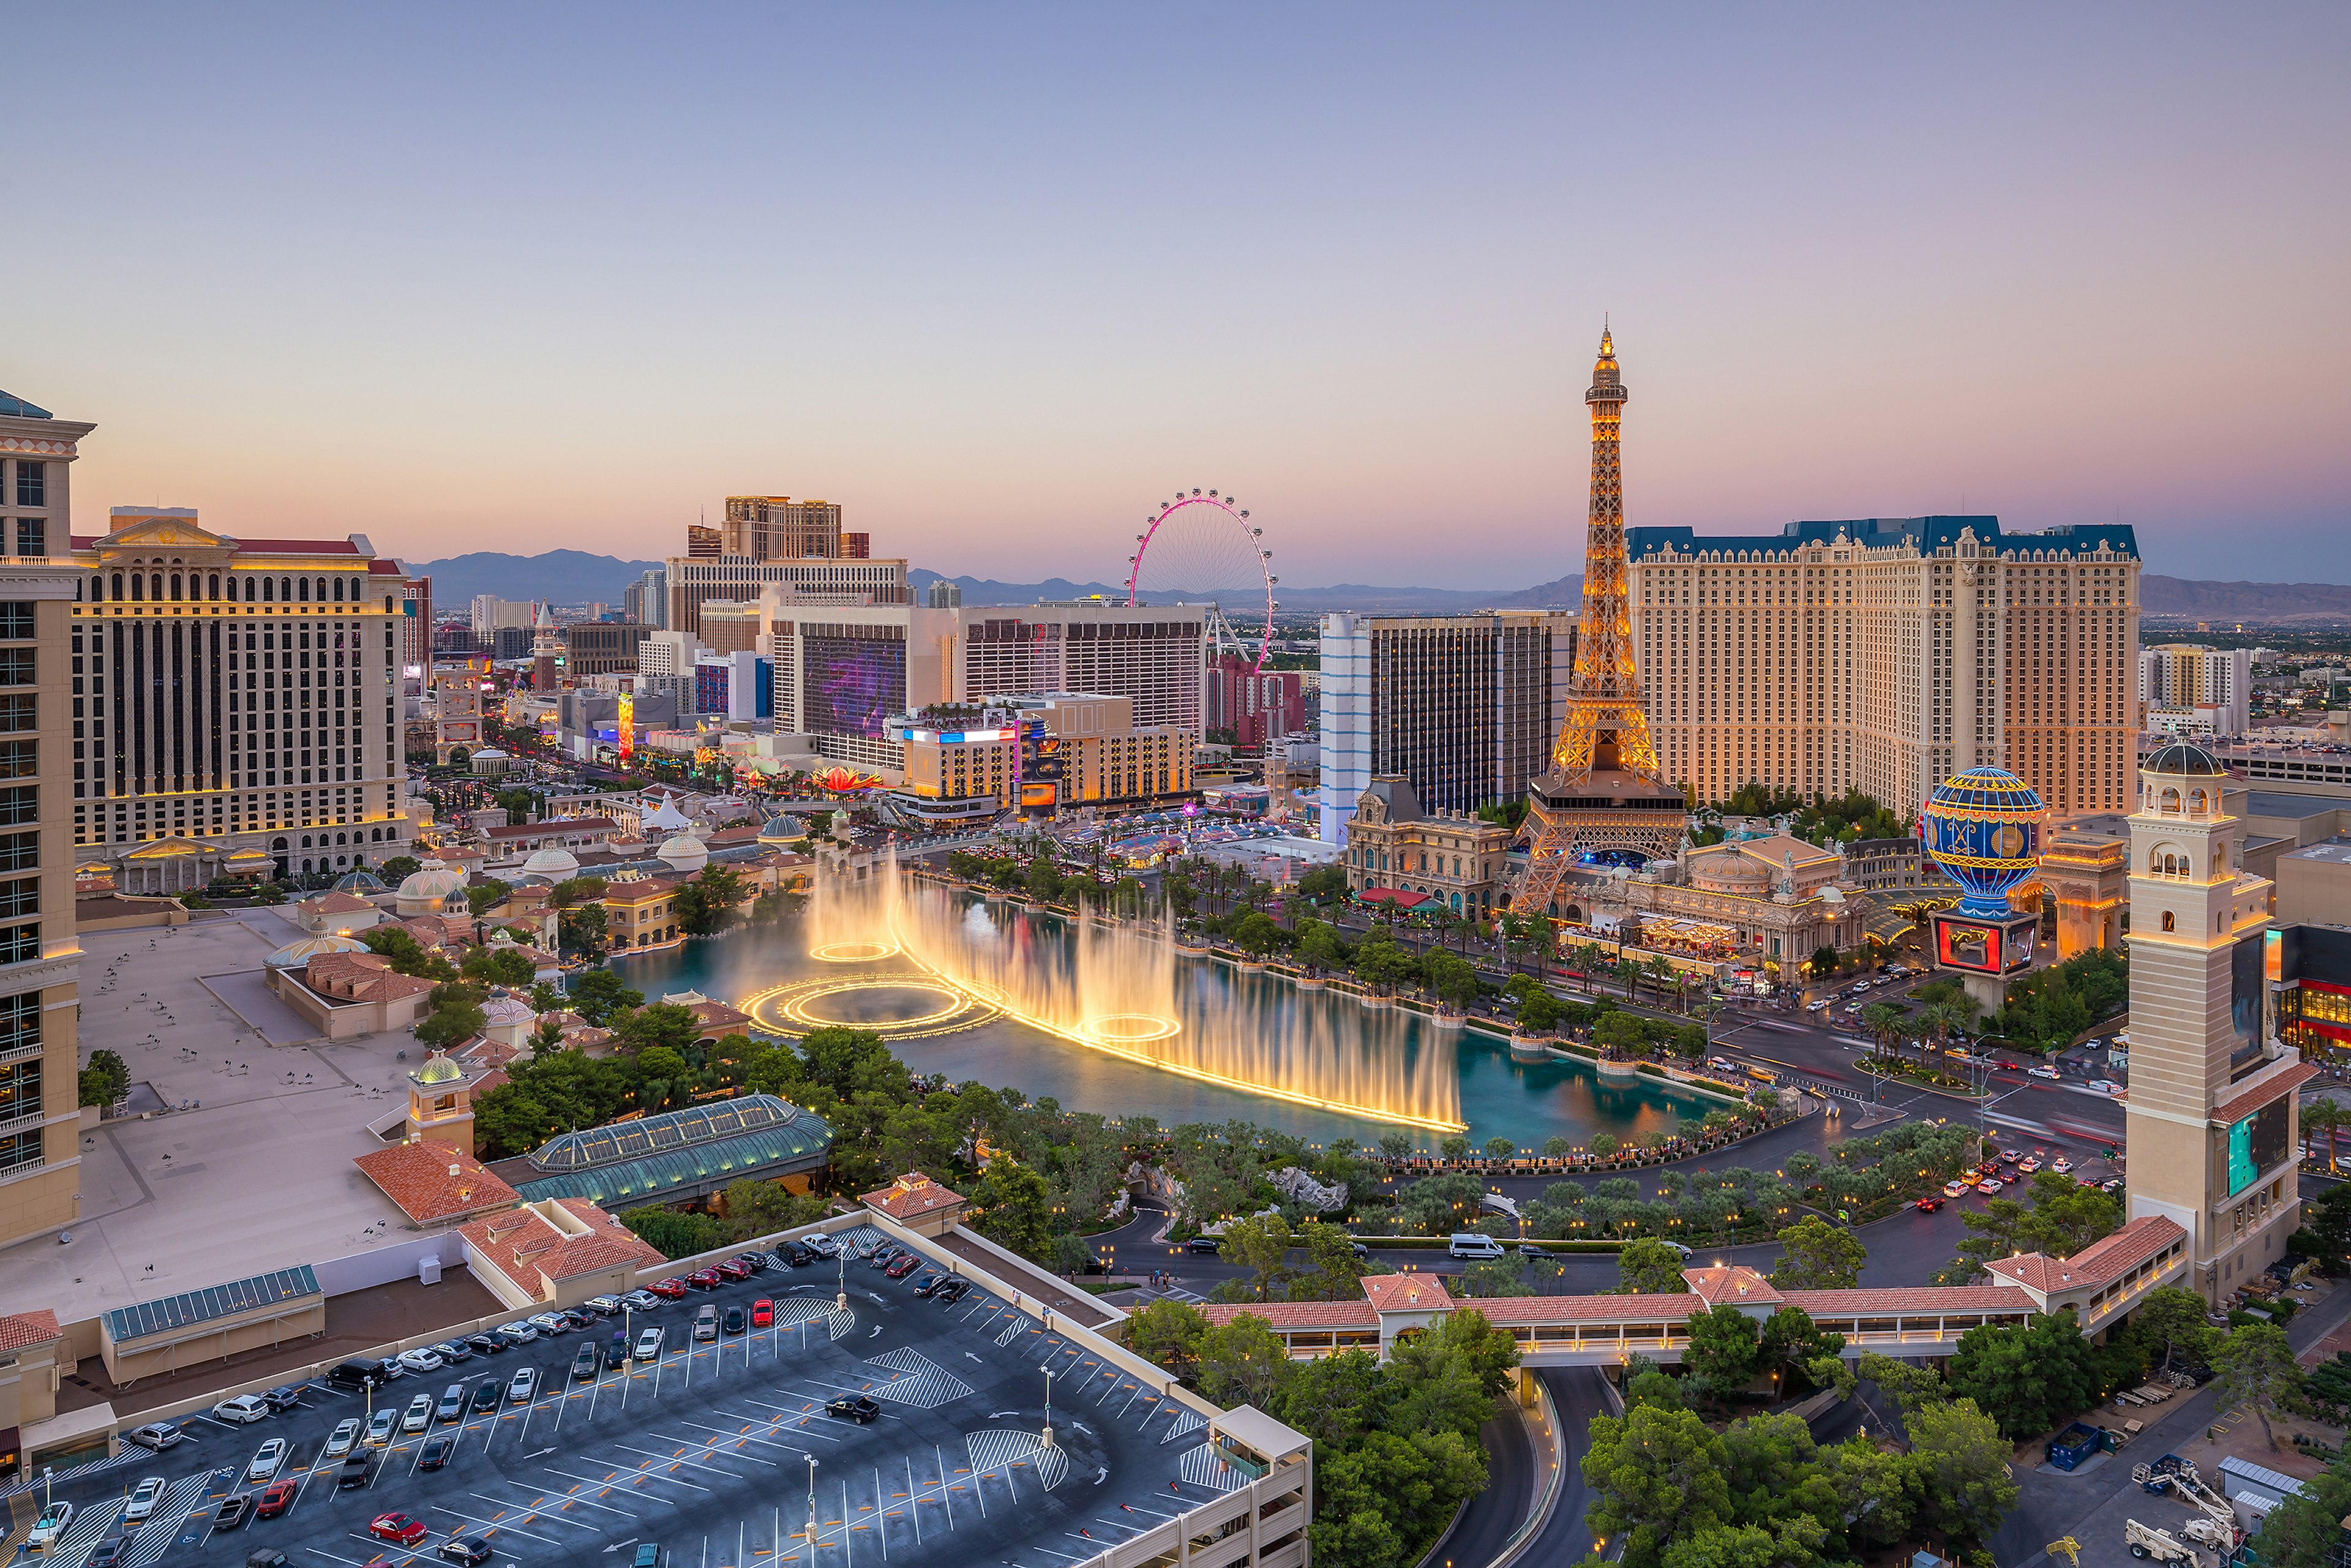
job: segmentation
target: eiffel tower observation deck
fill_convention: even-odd
[[[1530,850],[1528,866],[1511,902],[1521,914],[1551,907],[1564,872],[1595,852],[1620,852],[1622,860],[1662,858],[1672,852],[1685,831],[1687,810],[1684,793],[1664,779],[1652,746],[1631,643],[1619,440],[1622,409],[1627,400],[1609,332],[1604,327],[1592,383],[1586,394],[1593,427],[1593,459],[1582,611],[1566,713],[1548,769],[1529,785],[1528,812],[1520,832]]]

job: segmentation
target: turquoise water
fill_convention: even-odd
[[[1459,1112],[1474,1142],[1503,1135],[1529,1149],[1562,1134],[1582,1145],[1602,1131],[1625,1138],[1653,1130],[1672,1133],[1685,1117],[1694,1122],[1719,1103],[1655,1082],[1603,1085],[1590,1067],[1570,1062],[1521,1063],[1511,1060],[1506,1040],[1474,1030],[1438,1030],[1409,1012],[1368,1013],[1349,995],[1301,989],[1279,976],[1242,973],[1210,960],[1179,963],[1180,1005],[1235,1016],[1260,1038],[1280,1040],[1353,1028],[1375,1016],[1391,1049],[1415,1058],[1430,1052],[1458,1078]],[[1202,1082],[1085,1048],[1009,1019],[1000,1019],[965,1031],[892,1044],[913,1071],[1020,1090],[1032,1100],[1052,1097],[1065,1108],[1114,1114],[1149,1113],[1164,1125],[1240,1118],[1324,1143],[1341,1135],[1369,1143],[1395,1125]],[[689,943],[682,948],[614,958],[613,970],[651,999],[688,989],[731,1002],[794,979],[842,977],[843,967],[809,959],[805,935],[790,923]],[[843,995],[826,1005],[845,1018],[870,1017],[893,1004],[880,992]],[[1031,921],[1030,942],[1070,941],[1058,918],[1003,913],[1002,919]],[[897,1004],[911,1010],[935,1004],[932,998],[905,996]],[[1426,1146],[1439,1134],[1406,1127]],[[1301,1027],[1310,1013],[1322,1030]]]

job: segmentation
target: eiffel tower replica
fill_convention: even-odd
[[[1633,653],[1626,594],[1627,566],[1619,450],[1620,414],[1627,398],[1606,328],[1587,398],[1593,426],[1593,458],[1583,603],[1566,715],[1547,770],[1531,783],[1520,840],[1530,847],[1527,867],[1510,903],[1520,915],[1550,909],[1563,873],[1593,851],[1631,851],[1644,860],[1671,855],[1685,831],[1688,809],[1682,791],[1664,779],[1651,742]]]

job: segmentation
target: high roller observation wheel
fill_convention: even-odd
[[[1278,578],[1270,569],[1270,551],[1261,544],[1262,530],[1250,523],[1249,510],[1238,508],[1235,497],[1196,487],[1159,505],[1135,539],[1136,550],[1129,559],[1129,606],[1142,605],[1141,593],[1153,591],[1144,582],[1145,565],[1155,542],[1161,543],[1165,570],[1153,573],[1163,578],[1165,591],[1216,594],[1214,622],[1222,621],[1233,633],[1253,672],[1263,669],[1272,636]],[[1168,528],[1171,520],[1186,513],[1186,523],[1196,520],[1232,530],[1218,552],[1199,551],[1197,562],[1168,559],[1175,554],[1168,547],[1181,532]],[[1175,579],[1174,573],[1211,559],[1233,567],[1237,574],[1252,574],[1257,581],[1186,583]],[[1244,590],[1249,602],[1228,606],[1222,596]],[[1214,514],[1221,514],[1228,523],[1217,524]]]

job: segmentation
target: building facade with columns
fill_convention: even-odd
[[[1660,766],[1701,803],[1722,800],[1750,780],[1805,795],[1838,796],[1852,787],[1906,814],[1940,780],[1977,766],[2001,766],[2024,778],[2056,813],[2128,809],[2137,715],[2138,549],[2127,526],[2071,527],[2026,535],[2004,532],[1994,516],[1798,521],[1776,535],[1698,538],[1688,528],[1628,528],[1628,596],[1640,681]]]

